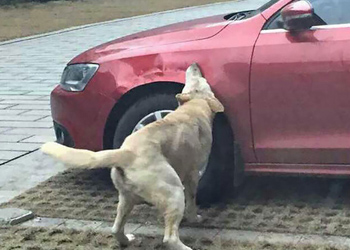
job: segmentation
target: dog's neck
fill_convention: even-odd
[[[208,103],[205,99],[196,99],[198,98],[187,101],[180,106],[180,107],[191,106],[194,108],[190,110],[192,111],[190,112],[196,112],[196,110],[202,114],[204,113],[206,118],[212,123],[215,116],[216,115],[215,112],[213,112]]]

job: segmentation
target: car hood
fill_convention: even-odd
[[[223,15],[219,15],[175,24],[170,25],[142,32],[123,37],[93,48],[81,54],[73,59],[70,63],[75,63],[94,62],[99,63],[105,56],[128,50],[140,48],[150,47],[177,43],[205,39],[213,36],[220,32],[230,21],[224,20]]]

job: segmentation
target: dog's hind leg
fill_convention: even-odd
[[[117,211],[117,215],[114,224],[112,228],[112,232],[116,237],[117,241],[121,244],[120,245],[124,246],[128,245],[130,241],[134,240],[135,237],[131,234],[125,235],[124,231],[124,227],[126,223],[127,217],[131,211],[134,205],[134,203],[132,200],[121,194],[119,194],[119,201]]]
[[[134,236],[130,234],[125,236],[124,229],[127,218],[135,204],[135,199],[133,199],[133,195],[124,189],[125,181],[125,175],[122,169],[114,168],[111,171],[111,178],[114,185],[119,192],[119,201],[117,209],[117,215],[114,224],[112,228],[112,232],[115,236],[120,245],[124,246],[128,245],[130,241],[134,240]]]
[[[179,225],[183,217],[185,206],[185,199],[183,189],[179,187],[174,187],[170,197],[163,197],[166,202],[162,205],[166,205],[163,207],[159,207],[162,211],[164,215],[165,223],[165,232],[163,242],[167,245],[169,249],[174,250],[192,250],[182,243],[179,237]]]
[[[195,171],[195,172],[189,175],[184,181],[185,190],[183,191],[185,192],[186,204],[185,215],[185,219],[190,222],[201,222],[201,216],[197,214],[196,197],[197,188],[198,184],[199,177],[197,171]]]

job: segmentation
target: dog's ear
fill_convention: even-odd
[[[206,98],[207,101],[210,107],[214,113],[224,112],[224,106],[222,104],[217,98],[213,97],[208,97],[210,98]]]
[[[181,105],[188,101],[192,99],[190,94],[188,93],[180,93],[176,95],[176,98],[180,105]]]

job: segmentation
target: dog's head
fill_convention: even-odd
[[[180,105],[181,105],[193,99],[205,99],[212,110],[212,111],[216,113],[224,111],[224,107],[220,102],[215,96],[210,87],[207,81],[203,76],[198,65],[194,62],[186,71],[186,81],[185,86],[182,91],[182,93],[176,95],[176,97]]]

